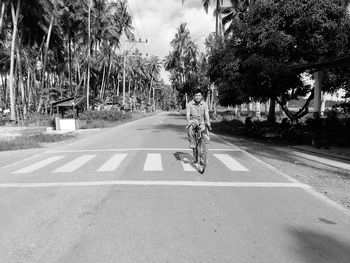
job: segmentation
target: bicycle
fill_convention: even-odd
[[[195,159],[195,163],[197,163],[199,173],[203,174],[205,170],[207,163],[207,145],[204,139],[203,139],[201,130],[200,123],[196,122],[192,122],[188,127],[192,125],[193,127],[195,143],[196,146],[197,147],[193,148],[193,155]],[[206,123],[205,128],[209,129],[209,132],[211,129]]]

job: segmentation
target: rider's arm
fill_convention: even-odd
[[[187,122],[189,125],[190,121],[190,107],[189,103],[185,106],[187,106],[186,109],[186,114]]]

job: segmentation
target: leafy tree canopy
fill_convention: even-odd
[[[258,0],[230,23],[230,30],[231,34],[222,45],[217,45],[210,53],[209,63],[210,61],[209,75],[212,80],[217,82],[222,91],[221,102],[230,104],[225,94],[234,94],[238,96],[231,104],[235,104],[248,99],[258,100],[277,99],[281,102],[304,96],[311,91],[310,87],[303,82],[300,72],[293,72],[288,69],[288,66],[317,61],[344,55],[350,53],[350,19],[342,0],[298,0],[294,1],[282,0]],[[339,87],[334,80],[334,74],[338,75],[336,70],[332,70],[333,77],[329,77],[326,71],[325,89],[331,90]],[[343,78],[342,85],[347,78]]]

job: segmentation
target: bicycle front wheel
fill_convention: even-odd
[[[201,174],[203,174],[205,170],[207,162],[207,147],[206,143],[202,140],[201,139],[198,145],[198,164],[198,169]]]

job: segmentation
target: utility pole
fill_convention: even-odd
[[[124,51],[126,50],[125,45],[126,42],[137,43],[148,43],[148,40],[142,41],[140,38],[138,41],[132,40],[126,40],[124,43],[124,49],[123,66],[123,97],[122,102],[123,106],[125,105],[125,101],[126,87],[126,58],[127,56],[131,57],[136,55],[128,55],[128,52],[132,49],[134,45],[132,45],[130,49],[128,51]]]

